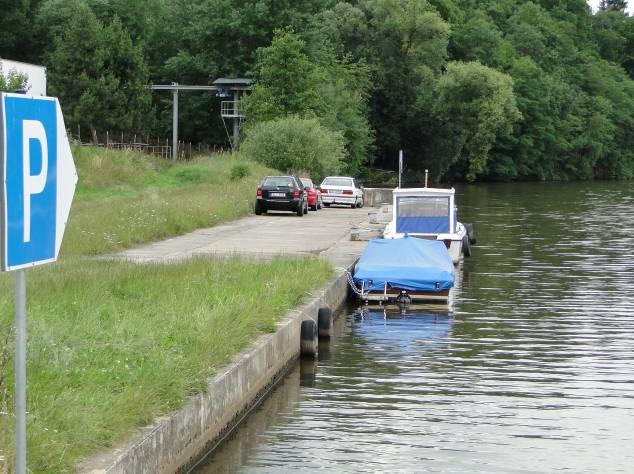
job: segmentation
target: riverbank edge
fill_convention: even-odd
[[[170,415],[158,418],[153,424],[143,428],[122,445],[104,453],[91,457],[79,464],[76,471],[82,474],[159,473],[182,472],[196,463],[209,448],[240,423],[243,414],[250,409],[300,354],[300,330],[302,321],[311,319],[316,322],[319,307],[328,307],[335,311],[345,302],[348,292],[347,278],[345,272],[339,272],[323,287],[312,292],[307,303],[290,311],[278,325],[276,332],[258,337],[250,348],[237,355],[232,363],[223,369],[210,381],[204,393],[191,397],[184,407]]]

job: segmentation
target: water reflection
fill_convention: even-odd
[[[355,323],[353,329],[357,336],[365,340],[368,345],[367,350],[374,352],[382,352],[387,351],[394,355],[406,356],[416,354],[422,350],[431,349],[434,344],[445,342],[450,334],[453,318],[449,311],[443,311],[435,308],[429,309],[403,308],[393,307],[361,306],[352,313]]]
[[[335,336],[315,361],[303,362],[234,436],[234,440],[222,446],[200,472],[442,472],[471,473],[633,472],[634,460],[634,273],[634,186],[630,183],[585,183],[577,184],[523,184],[462,187],[457,196],[463,221],[476,223],[478,245],[459,273],[462,279],[451,311],[386,314],[382,310],[354,308],[337,320]]]

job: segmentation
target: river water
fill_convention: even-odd
[[[359,311],[354,304],[337,319],[335,335],[328,345],[321,343],[317,361],[302,361],[227,442],[206,459],[196,472],[378,472],[509,473],[634,473],[634,183],[585,183],[581,184],[508,184],[468,186],[457,189],[462,222],[474,222],[478,243],[462,266],[454,303],[448,311],[419,310],[401,314],[385,314],[380,310]]]

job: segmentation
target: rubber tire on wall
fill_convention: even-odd
[[[307,320],[302,321],[301,328],[300,339],[301,355],[316,355],[318,350],[318,333],[317,326],[313,320]]]
[[[331,309],[327,307],[323,307],[318,309],[318,333],[319,337],[331,337],[333,330],[333,314]]]
[[[471,248],[470,241],[468,235],[465,235],[462,240],[462,251],[464,256],[466,257],[470,257],[471,255]]]
[[[476,244],[476,240],[474,227],[473,224],[469,223],[465,223],[464,225],[470,242],[470,244]]]

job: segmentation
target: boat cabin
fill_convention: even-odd
[[[455,234],[457,230],[457,214],[454,199],[455,189],[415,188],[400,189],[398,188],[393,191],[393,222],[395,227],[393,231],[397,234],[435,237],[441,234]]]

